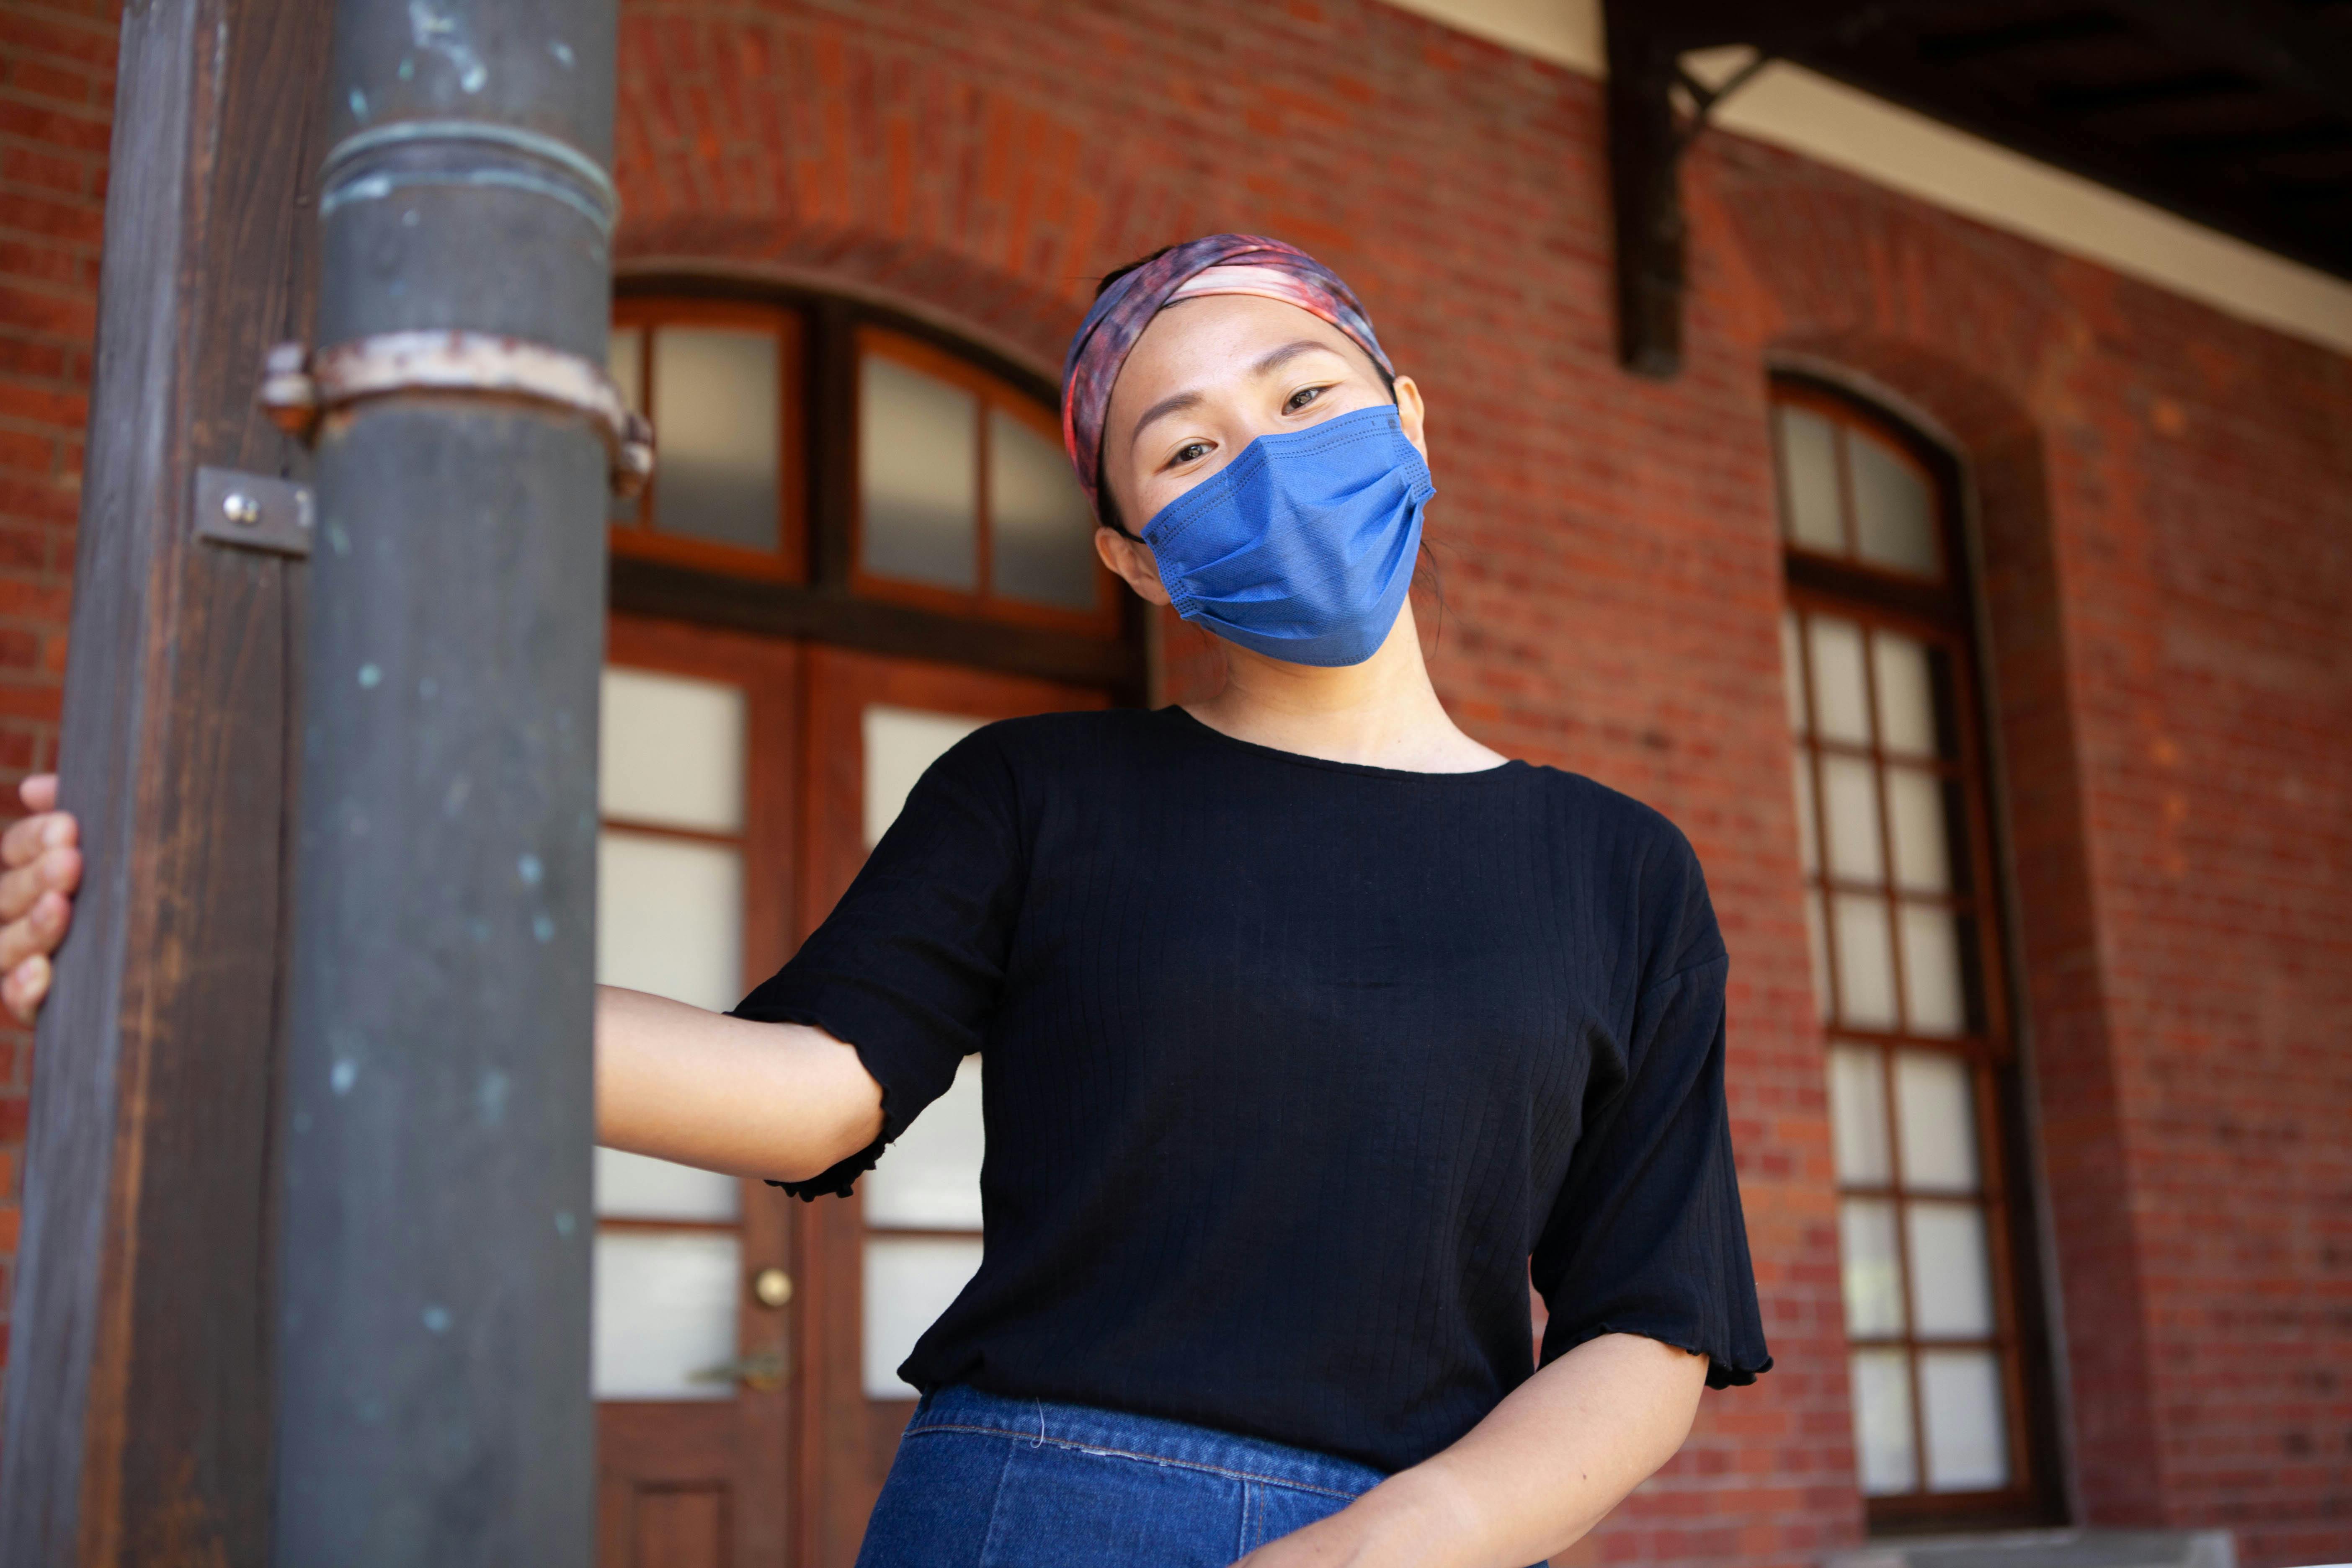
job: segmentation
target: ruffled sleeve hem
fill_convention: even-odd
[[[884,1139],[878,1138],[857,1153],[828,1168],[815,1176],[801,1181],[770,1179],[767,1183],[807,1203],[827,1194],[845,1198],[851,1195],[857,1178],[876,1166],[887,1144]]]
[[[1706,1386],[1711,1389],[1753,1385],[1759,1375],[1772,1369],[1774,1362],[1760,1342],[1750,1347],[1716,1342],[1718,1336],[1693,1331],[1687,1323],[1678,1325],[1633,1316],[1584,1325],[1572,1333],[1559,1334],[1547,1331],[1541,1360],[1545,1365],[1583,1343],[1604,1335],[1621,1333],[1651,1339],[1687,1352],[1707,1357]]]
[[[858,1178],[877,1165],[883,1152],[952,1078],[957,1057],[948,1056],[944,1078],[933,1063],[932,1056],[887,1007],[869,1005],[853,989],[834,986],[813,1001],[763,998],[756,994],[730,1015],[758,1022],[803,1025],[819,1029],[851,1047],[882,1090],[882,1125],[878,1136],[862,1150],[814,1176],[799,1180],[769,1179],[769,1184],[807,1202],[826,1195],[849,1197]]]

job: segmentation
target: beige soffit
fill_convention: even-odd
[[[1714,119],[1724,129],[1795,152],[1952,211],[2149,282],[2234,315],[2344,352],[2352,353],[2352,284],[1796,67],[1774,63],[1717,107]],[[1388,0],[1394,5],[1537,58],[1597,76],[1606,68],[1599,0]],[[1695,55],[1688,63],[1701,79],[1720,79],[1748,57],[1744,48]]]

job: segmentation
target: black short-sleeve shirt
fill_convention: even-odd
[[[919,1388],[950,1384],[1167,1416],[1402,1469],[1457,1439],[1532,1371],[1529,1279],[1549,1305],[1545,1360],[1605,1331],[1634,1332],[1707,1354],[1712,1384],[1746,1384],[1768,1366],[1733,1167],[1723,1087],[1726,956],[1694,852],[1658,812],[1576,774],[1516,763],[1476,773],[1423,774],[1310,759],[1228,738],[1176,709],[1043,716],[986,726],[932,765],[831,917],[738,1014],[818,1026],[855,1047],[885,1091],[877,1145],[793,1191],[842,1192],[950,1080],[963,1055],[982,1052],[984,1262],[902,1369]]]

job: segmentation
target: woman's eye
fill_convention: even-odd
[[[1312,403],[1325,388],[1318,386],[1303,387],[1293,394],[1285,405],[1285,413],[1297,412]]]
[[[1212,448],[1205,441],[1193,441],[1185,444],[1175,451],[1171,459],[1171,466],[1182,466],[1207,455]]]

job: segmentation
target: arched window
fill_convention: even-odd
[[[2036,1458],[2048,1446],[2032,1415],[2041,1384],[2038,1320],[2024,1285],[2032,1256],[2005,1111],[2016,1090],[1975,687],[1976,654],[1951,461],[1885,416],[1829,388],[1791,379],[1773,386],[1772,418],[1789,587],[1783,635],[1796,799],[1819,1011],[1827,1037],[1843,1292],[1859,1479],[1874,1526],[2045,1519],[2052,1502]]]
[[[647,294],[624,297],[616,305],[609,363],[615,383],[657,426],[661,461],[646,496],[614,510],[612,536],[618,606],[646,595],[648,582],[677,586],[678,573],[648,574],[635,563],[662,563],[733,581],[807,586],[816,594],[771,595],[806,621],[848,598],[889,604],[929,616],[938,648],[890,648],[915,653],[980,647],[986,639],[945,632],[939,620],[1041,629],[1105,645],[1098,665],[1117,664],[1124,629],[1117,583],[1096,560],[1091,517],[1063,455],[1054,389],[1038,377],[921,324],[838,301]],[[871,647],[877,624],[899,626],[904,645],[922,619],[878,622],[836,612],[831,624],[794,628]],[[1064,677],[1077,673],[1048,654],[1028,672]],[[1002,651],[982,661],[1013,668],[1021,658]]]
[[[836,298],[728,290],[682,279],[617,301],[609,362],[614,379],[658,427],[661,460],[647,494],[611,516],[612,607],[602,705],[598,979],[723,1010],[774,969],[833,906],[930,761],[982,721],[1141,698],[1140,620],[1093,552],[1091,521],[1062,451],[1050,382],[922,322]],[[979,1074],[967,1069],[846,1201],[803,1205],[765,1186],[602,1149],[596,1154],[592,1385],[598,1400],[599,1495],[608,1557],[625,1565],[847,1561],[915,1394],[896,1374],[914,1341],[971,1276],[979,1259]]]

